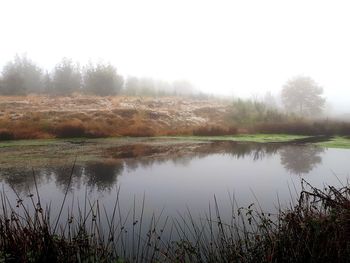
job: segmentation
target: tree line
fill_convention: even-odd
[[[180,81],[169,82],[147,78],[139,78],[131,76],[125,78],[117,72],[117,70],[112,64],[106,63],[89,64],[81,67],[70,59],[65,58],[55,66],[51,72],[45,72],[31,60],[25,56],[20,56],[16,55],[14,59],[6,64],[3,68],[0,78],[0,95],[51,94],[49,95],[68,96],[77,92],[92,95],[104,96],[119,95],[142,96],[174,96],[179,95],[206,99],[210,97],[209,95],[196,91],[191,83],[187,81]],[[305,76],[297,76],[287,81],[282,88],[281,95],[281,101],[286,111],[290,113],[295,113],[302,116],[315,116],[321,113],[325,104],[325,100],[322,96],[323,90],[312,78]],[[261,116],[279,118],[279,114],[275,115],[277,106],[275,99],[270,93],[266,93],[263,103],[252,100],[244,100],[238,99],[234,100],[234,107],[236,116],[245,116],[244,120],[257,119],[261,119]]]
[[[205,97],[207,95],[197,92],[191,83],[187,81],[179,80],[172,83],[160,80],[155,80],[151,78],[140,78],[132,76],[125,78],[117,72],[116,67],[109,63],[90,63],[82,67],[70,59],[65,58],[57,64],[51,72],[45,71],[38,66],[32,60],[25,56],[20,56],[16,55],[14,59],[6,64],[3,68],[0,77],[0,95],[16,95],[39,94],[46,94],[64,96],[70,95],[77,92],[86,94],[102,96],[119,95],[146,96],[161,96],[192,95]]]

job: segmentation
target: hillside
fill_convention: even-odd
[[[199,100],[187,98],[172,97],[156,98],[132,97],[100,97],[77,95],[70,97],[26,96],[0,97],[0,139],[18,139],[64,137],[78,137],[82,136],[93,137],[120,136],[146,136],[192,134],[193,130],[205,126],[216,126],[227,127],[225,119],[229,110],[228,102],[217,100]]]

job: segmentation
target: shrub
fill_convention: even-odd
[[[113,135],[113,130],[111,125],[109,125],[102,121],[91,121],[84,125],[85,131],[85,136],[91,138],[99,138],[111,136]]]
[[[301,122],[293,122],[285,123],[287,122],[283,123],[266,123],[258,124],[254,126],[253,131],[259,133],[282,133],[300,135],[310,135],[314,133],[311,125],[307,123]]]
[[[13,133],[13,132],[10,131],[6,129],[0,129],[0,141],[3,140],[11,140],[15,139],[15,137]]]
[[[350,135],[350,123],[342,123],[339,125],[338,132],[339,135],[348,136]]]
[[[229,118],[233,121],[238,124],[243,124],[247,125],[252,124],[259,122],[279,122],[285,119],[288,119],[288,116],[277,109],[270,106],[262,102],[251,100],[247,100],[238,99],[234,100],[230,109]]]
[[[259,133],[281,133],[301,135],[315,135],[313,136],[322,135],[332,136],[335,135],[342,135],[340,136],[350,135],[350,123],[337,122],[333,121],[327,121],[307,122],[298,121],[294,122],[272,123],[262,123],[258,124],[253,127],[253,131]]]
[[[86,134],[86,129],[82,122],[79,120],[73,120],[71,121],[67,121],[57,126],[54,132],[58,138],[65,138],[84,137]]]

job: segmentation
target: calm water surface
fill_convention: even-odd
[[[124,147],[122,152],[98,162],[88,162],[74,166],[72,179],[70,183],[70,172],[72,168],[72,160],[67,160],[66,166],[35,167],[34,172],[42,202],[51,203],[52,208],[59,207],[63,199],[65,192],[68,186],[67,206],[81,202],[87,197],[92,202],[96,200],[105,207],[107,211],[112,211],[117,197],[118,189],[120,189],[119,195],[120,209],[126,214],[135,203],[138,210],[145,195],[145,218],[163,211],[163,215],[172,216],[185,213],[189,208],[192,214],[204,214],[208,209],[209,203],[213,201],[215,195],[223,214],[229,216],[230,212],[230,196],[234,195],[240,206],[247,206],[251,203],[259,203],[264,210],[273,211],[279,201],[281,205],[287,205],[295,199],[301,188],[300,182],[303,178],[316,187],[327,185],[339,186],[348,179],[350,172],[350,150],[318,148],[314,146],[273,144],[267,145],[247,143],[216,142],[191,145],[178,145],[159,147],[143,145]],[[10,186],[24,199],[30,192],[35,192],[35,187],[32,170],[13,168],[0,170],[0,177],[5,191],[9,198],[15,201],[16,197]]]

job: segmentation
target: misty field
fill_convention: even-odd
[[[81,95],[76,94],[72,97],[60,97],[39,95],[0,97],[0,140],[64,138],[83,137],[89,138],[130,136],[135,137],[174,136],[184,135],[189,136],[219,136],[254,133],[271,134],[312,135],[346,136],[350,135],[350,126],[349,122],[318,119],[314,120],[280,113],[276,110],[271,110],[262,103],[247,101],[233,101],[226,99],[193,99],[186,97],[142,97],[116,96],[104,97]]]
[[[0,97],[0,139],[29,139],[63,137],[89,137],[134,136],[185,135],[192,134],[193,130],[204,125],[223,127],[223,130],[228,129],[225,118],[228,111],[228,102],[216,100],[195,100],[172,97],[159,99],[155,98],[129,97],[98,97],[77,95],[73,97],[49,97],[45,96],[9,97]]]

